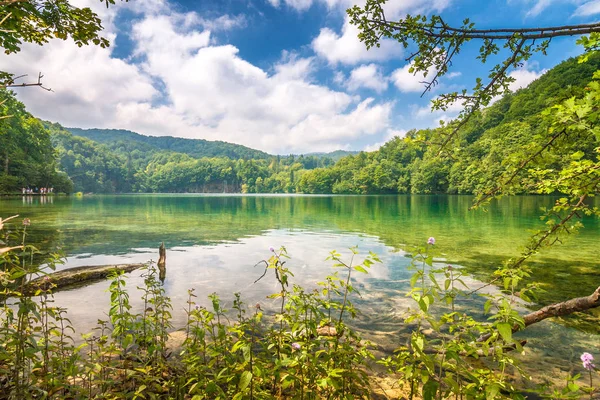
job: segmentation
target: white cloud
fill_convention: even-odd
[[[351,25],[348,17],[345,17],[341,33],[336,32],[329,28],[321,29],[319,35],[312,41],[312,48],[319,56],[327,60],[330,64],[334,65],[339,63],[353,65],[361,62],[382,61],[401,57],[403,53],[403,46],[395,40],[387,39],[379,40],[380,48],[374,47],[368,50],[365,45],[358,38],[359,30],[355,25]],[[451,5],[451,0],[395,0],[384,3],[385,16],[390,20],[398,20],[408,13],[417,14],[426,14],[433,11],[439,12]],[[322,2],[330,8],[337,7],[342,10],[355,4],[356,0],[313,0]],[[359,2],[358,6],[362,6],[365,2]],[[284,0],[289,3],[297,0]]]
[[[315,71],[314,61],[314,57],[303,58],[299,58],[297,54],[284,51],[282,55],[282,61],[274,66],[274,69],[276,73],[275,78],[284,81],[297,79],[310,81],[312,73]]]
[[[370,64],[366,65],[363,65],[352,70],[346,84],[347,88],[352,91],[356,91],[360,88],[368,88],[380,93],[386,90],[388,86],[388,79],[383,74],[380,68],[374,64]]]
[[[412,63],[406,65],[403,67],[395,70],[392,74],[391,78],[395,86],[402,92],[423,92],[425,89],[425,82],[431,80],[434,74],[434,68],[427,69],[427,76],[422,72],[414,73],[409,71],[412,66]]]
[[[593,15],[600,14],[600,0],[593,0],[585,3],[579,6],[575,11],[573,15],[574,16],[589,16]]]
[[[423,107],[418,107],[414,108],[413,116],[419,119],[431,119],[437,124],[440,120],[447,121],[455,118],[463,110],[464,106],[462,101],[456,101],[450,104],[449,104],[446,110],[437,110],[433,111],[430,105]]]
[[[542,13],[543,11],[551,5],[554,0],[536,0],[536,1],[534,5],[531,9],[530,8],[526,14],[527,17],[535,17]]]
[[[18,94],[34,115],[68,126],[129,129],[143,134],[164,135],[229,141],[272,152],[283,153],[333,150],[346,147],[353,141],[385,131],[389,128],[393,103],[361,98],[314,83],[314,58],[285,53],[280,61],[266,70],[253,65],[241,57],[237,48],[231,45],[215,45],[201,18],[193,13],[160,15],[152,13],[145,14],[133,26],[131,32],[136,60],[143,60],[141,65],[115,58],[110,50],[93,46],[80,48],[68,41],[54,41],[43,47],[26,44],[20,54],[0,58],[0,70],[21,71],[36,75],[39,67],[46,76],[45,83],[56,91],[49,93],[29,89]],[[160,10],[160,2],[154,0],[152,10]]]
[[[22,51],[18,54],[0,58],[0,70],[6,70],[20,74],[25,73],[34,78],[41,71],[44,75],[43,84],[55,91],[45,92],[33,88],[16,90],[20,100],[27,105],[30,112],[37,116],[54,121],[63,121],[69,125],[84,123],[89,126],[102,125],[121,105],[136,102],[150,102],[158,93],[149,77],[145,76],[137,66],[129,64],[122,60],[110,57],[110,50],[92,46],[79,47],[68,41],[53,40],[43,47],[31,44],[25,44]]]
[[[407,131],[402,129],[398,130],[392,129],[388,129],[384,136],[383,135],[382,141],[369,145],[364,148],[364,151],[369,152],[379,150],[379,148],[389,141],[393,139],[394,137],[398,137],[402,138],[406,135]]]
[[[394,0],[388,2],[383,5],[386,16],[390,19],[396,19],[400,18],[407,13],[420,14],[425,14],[434,11],[439,12],[450,6],[451,0]],[[305,11],[315,4],[322,4],[331,9],[337,9],[343,12],[349,7],[356,5],[363,7],[366,1],[362,0],[286,0],[267,0],[273,7],[279,7],[284,4],[299,11]]]
[[[594,15],[600,13],[600,0],[564,0],[561,2],[576,5],[577,7],[572,16],[575,17],[584,17]],[[528,9],[525,15],[527,17],[533,18],[537,17],[547,10],[550,6],[561,1],[556,0],[508,0],[509,3],[524,3],[528,5]]]
[[[304,11],[308,9],[312,6],[313,2],[313,0],[283,0],[283,4],[284,3],[288,6],[297,10],[298,11]],[[268,0],[268,1],[271,5],[275,7],[279,7],[281,5],[281,1],[279,0]]]
[[[537,79],[547,71],[546,69],[540,70],[542,71],[537,71],[534,69],[535,65],[525,63],[522,67],[512,71],[512,72],[508,75],[516,80],[509,85],[509,89],[513,92],[519,89],[527,87],[530,83]]]
[[[329,28],[322,28],[318,36],[313,40],[312,45],[313,50],[321,57],[327,60],[330,64],[334,65],[339,63],[346,64],[355,64],[366,61],[382,61],[394,58],[399,58],[403,53],[403,47],[397,42],[387,39],[382,39],[379,48],[375,47],[368,50],[365,45],[358,38],[359,31],[357,27],[349,23],[349,19],[345,17],[341,35]]]
[[[226,14],[213,19],[205,18],[199,18],[198,21],[205,29],[212,31],[230,30],[236,28],[242,28],[247,26],[247,21],[245,15],[234,15],[234,16]]]

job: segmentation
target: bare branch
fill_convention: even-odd
[[[11,81],[4,85],[0,85],[0,89],[7,88],[16,88],[29,87],[36,86],[41,88],[47,91],[52,91],[52,89],[50,88],[45,87],[41,81],[44,76],[40,72],[38,76],[38,78],[37,82],[33,83],[27,83],[15,84],[14,81],[16,80],[27,76],[27,74],[16,77],[12,79],[11,80]]]
[[[507,40],[514,39],[518,34],[520,38],[527,40],[538,39],[547,39],[564,36],[578,36],[600,31],[600,23],[596,23],[575,25],[569,25],[553,27],[529,28],[474,29],[456,28],[450,27],[444,23],[439,25],[435,25],[431,27],[417,27],[416,29],[430,37],[435,38],[453,38],[457,33],[464,35],[466,40],[476,39]],[[398,23],[369,19],[369,23],[379,26],[383,26],[389,29],[399,31],[409,27],[402,22]]]

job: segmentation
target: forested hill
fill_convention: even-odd
[[[438,149],[427,145],[433,135],[446,128],[411,130],[402,138],[397,137],[384,144],[378,151],[353,154],[338,152],[324,154],[276,156],[235,144],[168,137],[148,137],[124,130],[74,129],[67,130],[58,124],[43,123],[30,114],[9,90],[0,89],[0,95],[5,101],[0,103],[0,141],[0,193],[16,192],[25,187],[53,187],[58,191],[76,191],[100,193],[146,192],[344,193],[472,193],[498,179],[500,173],[515,154],[525,151],[537,135],[545,135],[548,129],[543,113],[548,107],[585,92],[594,72],[600,69],[600,56],[595,55],[586,63],[579,63],[574,58],[563,62],[526,88],[506,95],[490,107],[474,115],[459,133],[459,144],[444,156],[438,156]],[[552,149],[545,153],[545,162],[555,163],[557,170],[570,162],[570,156],[575,150],[592,159],[594,149],[600,146],[594,135],[581,135],[575,149],[567,148],[564,154]]]
[[[595,71],[600,70],[600,55],[595,54],[585,63],[578,63],[577,59],[570,59],[557,66],[532,83],[528,87],[506,95],[491,106],[475,114],[459,132],[458,143],[440,156],[438,147],[428,145],[434,135],[438,136],[449,128],[441,128],[409,131],[404,138],[395,138],[386,143],[377,151],[342,158],[333,167],[315,169],[303,175],[297,186],[298,191],[308,193],[447,193],[470,194],[495,182],[514,157],[531,147],[536,135],[544,136],[549,128],[544,118],[544,109],[575,96],[582,96]],[[594,134],[578,137],[577,148],[564,149],[564,154],[553,148],[547,151],[543,161],[553,163],[558,171],[572,161],[570,155],[579,150],[585,158],[595,159],[594,151],[600,144]],[[524,187],[517,190],[523,193],[529,190]]]
[[[185,154],[195,158],[210,157],[225,157],[233,159],[266,159],[272,157],[267,153],[240,145],[219,141],[210,141],[202,139],[190,139],[167,136],[147,136],[126,130],[108,129],[93,129],[65,128],[74,135],[87,138],[99,143],[106,144],[111,148],[122,148],[129,151],[137,150],[146,151],[150,150],[154,152],[163,150]]]

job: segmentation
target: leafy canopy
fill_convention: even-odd
[[[89,7],[81,8],[71,5],[68,0],[0,0],[0,46],[6,54],[19,53],[22,43],[34,43],[42,45],[55,38],[65,40],[70,38],[79,46],[94,44],[103,47],[109,46],[109,41],[101,36],[102,26],[100,18]],[[9,71],[0,71],[0,87],[31,86],[41,86],[41,83],[15,85],[15,72]],[[115,3],[115,0],[100,0],[108,6]]]

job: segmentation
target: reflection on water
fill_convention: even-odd
[[[342,251],[357,244],[363,255],[372,250],[381,256],[383,263],[375,265],[368,276],[357,276],[357,286],[363,297],[357,301],[362,313],[355,325],[389,350],[398,345],[410,328],[401,323],[410,303],[405,295],[411,273],[406,269],[410,261],[403,252],[411,245],[421,243],[430,236],[436,237],[436,248],[448,262],[462,264],[472,277],[471,284],[476,285],[507,257],[514,256],[519,246],[525,244],[530,230],[540,228],[539,208],[553,204],[550,197],[514,197],[505,199],[486,210],[468,211],[471,199],[466,196],[255,196],[141,195],[134,196],[49,197],[45,201],[39,196],[0,200],[0,216],[19,214],[32,220],[28,239],[44,250],[62,246],[68,255],[66,267],[119,263],[141,262],[158,259],[158,245],[164,241],[167,248],[167,275],[164,286],[173,303],[174,326],[183,326],[188,289],[195,288],[198,299],[208,305],[207,294],[217,291],[226,302],[232,300],[234,292],[240,292],[248,304],[260,303],[265,309],[274,306],[265,296],[278,291],[278,283],[271,275],[253,284],[264,270],[255,263],[269,256],[269,247],[286,246],[291,257],[287,265],[295,275],[293,282],[311,288],[333,270],[325,259],[331,250]],[[546,291],[539,299],[542,304],[590,294],[600,283],[599,245],[600,233],[598,220],[585,220],[586,229],[573,240],[542,254],[531,264],[535,278]],[[577,357],[582,352],[600,348],[600,336],[545,321],[528,329],[527,359],[544,368],[577,371]],[[89,330],[99,318],[106,319],[109,299],[107,282],[98,282],[87,287],[56,293],[56,304],[69,308],[69,317],[80,331]],[[599,313],[587,313],[587,331],[597,331]],[[127,280],[130,291],[143,284],[137,270]],[[139,310],[138,296],[132,293],[131,300]],[[474,300],[464,307],[480,309]]]

